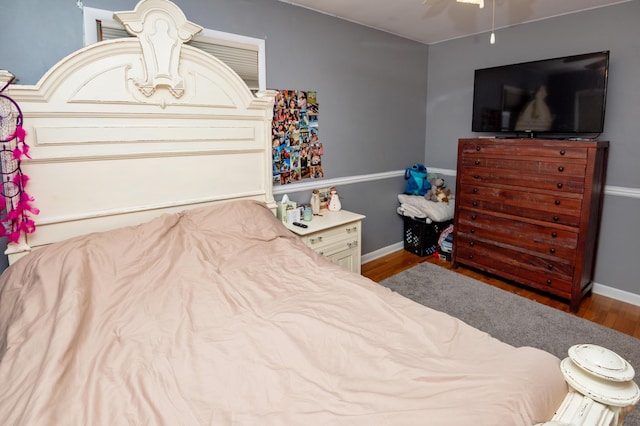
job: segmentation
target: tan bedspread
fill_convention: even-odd
[[[0,279],[0,425],[528,425],[550,418],[567,391],[555,356],[530,348],[513,348],[451,317],[415,303],[363,277],[345,271],[307,249],[261,203],[235,202],[162,217],[141,226],[75,238],[34,252],[9,268]]]

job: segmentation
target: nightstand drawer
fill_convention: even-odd
[[[343,210],[335,212],[323,211],[321,216],[314,216],[312,220],[305,223],[307,228],[296,227],[291,224],[286,224],[287,228],[299,236],[306,245],[317,253],[322,255],[344,268],[353,272],[360,273],[361,269],[361,222],[366,216]]]
[[[359,242],[357,238],[353,238],[345,241],[341,241],[334,243],[329,244],[325,243],[321,245],[315,246],[309,246],[313,249],[319,254],[329,257],[333,255],[342,251],[351,249],[359,247]]]
[[[357,239],[360,224],[359,223],[351,223],[339,226],[312,234],[303,238],[303,240],[307,245],[315,250],[322,247],[325,247],[341,243],[346,243],[354,239]]]

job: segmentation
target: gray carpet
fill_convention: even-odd
[[[629,361],[636,371],[635,383],[640,383],[640,340],[633,337],[500,289],[429,263],[422,263],[408,270],[384,280],[381,284],[421,304],[449,314],[505,342],[517,347],[530,346],[542,349],[551,353],[562,359],[566,357],[568,349],[574,344],[589,343],[595,344],[611,349]],[[640,426],[640,407],[625,418],[625,426]]]

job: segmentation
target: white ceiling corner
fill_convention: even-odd
[[[427,44],[432,44],[448,40],[491,31],[493,0],[485,0],[485,7],[481,9],[476,5],[460,3],[453,0],[279,0],[289,4],[302,7]],[[535,21],[634,0],[495,0],[495,28],[498,29]]]

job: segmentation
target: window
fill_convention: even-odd
[[[193,37],[187,44],[211,54],[225,63],[237,73],[252,90],[266,90],[265,55],[265,40],[207,29],[203,29],[200,33]],[[121,24],[113,19],[113,11],[84,7],[83,11],[84,19],[84,46],[101,41],[130,36]]]

